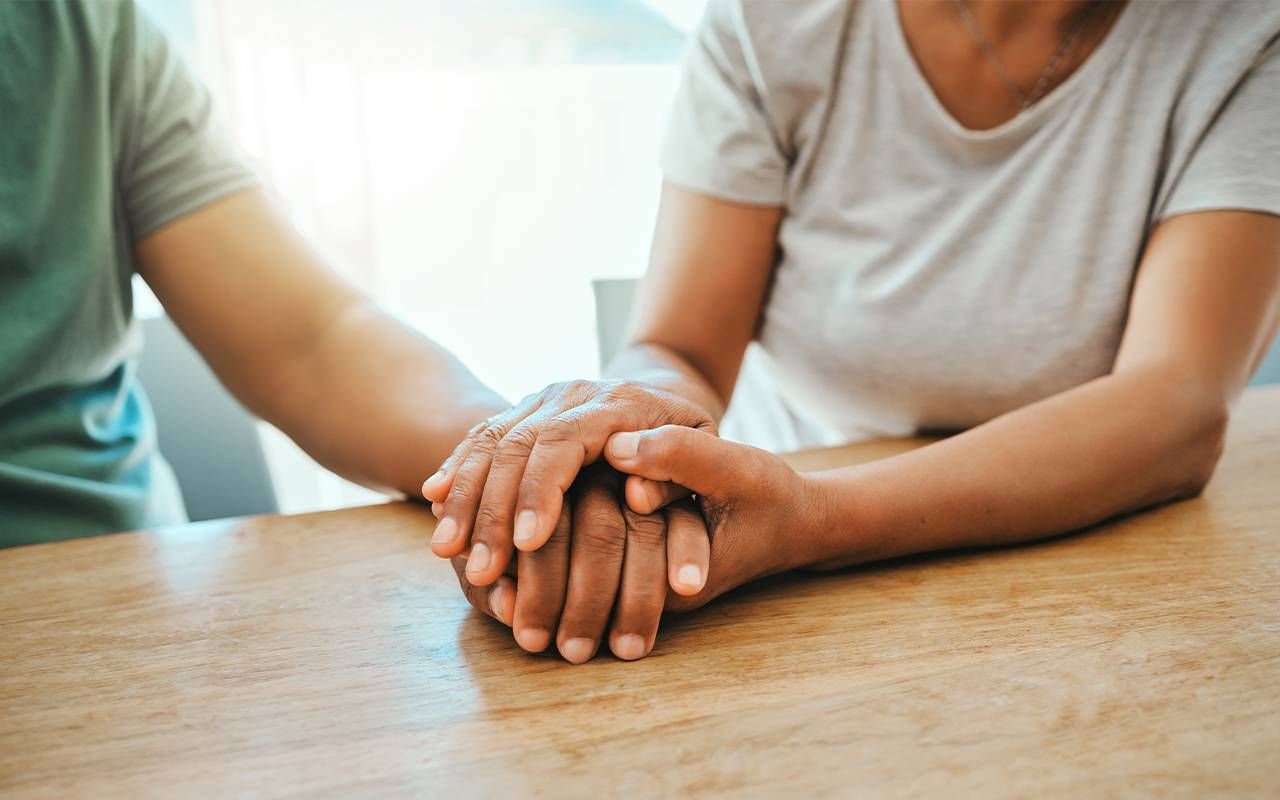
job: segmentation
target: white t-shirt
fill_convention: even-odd
[[[732,201],[784,206],[779,258],[757,341],[766,378],[743,388],[775,411],[763,429],[738,434],[765,447],[794,448],[927,429],[964,429],[1110,372],[1125,323],[1133,276],[1149,233],[1163,217],[1209,209],[1244,209],[1280,213],[1280,2],[1129,2],[1104,41],[1078,70],[1040,102],[994,130],[963,128],[940,104],[908,50],[894,0],[712,0],[688,57],[661,163],[671,183]],[[1231,252],[1224,252],[1221,269],[1232,269]]]

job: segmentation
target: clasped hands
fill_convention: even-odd
[[[530,652],[543,652],[554,640],[560,655],[576,665],[592,659],[605,639],[615,656],[628,661],[646,656],[653,647],[662,612],[695,609],[728,590],[756,578],[815,561],[812,533],[820,529],[821,507],[812,484],[770,452],[718,439],[713,419],[697,405],[669,392],[630,381],[579,381],[553,385],[472,429],[422,491],[438,520],[431,544],[434,554],[451,559],[466,598],[477,610],[511,627],[518,645]]]

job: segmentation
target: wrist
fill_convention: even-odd
[[[799,532],[804,545],[797,548],[802,561],[795,568],[831,569],[871,560],[869,544],[875,538],[871,532],[874,528],[867,505],[856,500],[858,493],[855,487],[850,486],[850,476],[844,470],[800,473],[802,489],[799,495],[806,507]]]

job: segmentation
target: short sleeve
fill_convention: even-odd
[[[1235,210],[1256,211],[1280,215],[1280,42],[1272,41],[1232,92],[1204,134],[1178,178],[1158,216],[1164,218],[1191,212],[1213,210]]]
[[[137,241],[168,223],[230,193],[259,184],[259,180],[218,125],[208,91],[192,74],[161,32],[128,2],[121,28],[128,34],[120,39],[132,45],[117,55],[116,68],[129,73],[117,77],[122,107],[114,109],[124,139],[118,171],[123,203],[132,236]]]
[[[701,23],[690,44],[662,150],[660,165],[667,181],[692,190],[736,202],[775,206],[783,201],[788,162],[775,129],[764,109],[764,86],[747,31],[740,0],[711,0]]]

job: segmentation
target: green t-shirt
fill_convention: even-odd
[[[0,2],[0,547],[182,521],[182,507],[172,475],[158,455],[149,407],[134,375],[141,339],[132,306],[133,245],[168,222],[256,181],[214,126],[208,94],[192,77],[158,31],[128,1]]]

